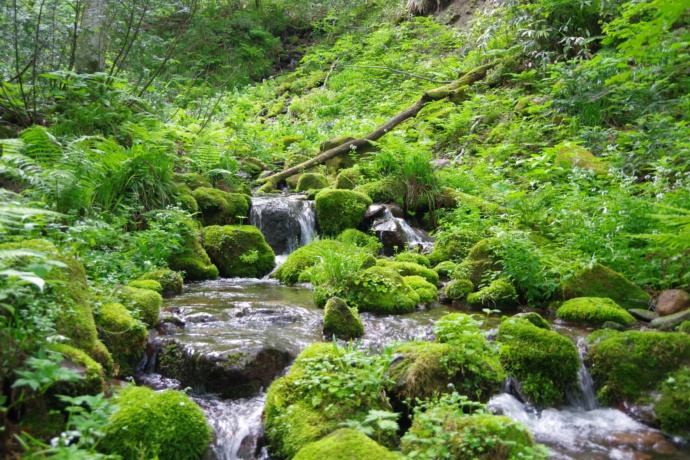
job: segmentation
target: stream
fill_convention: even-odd
[[[270,454],[263,443],[261,420],[266,388],[272,379],[284,373],[290,361],[305,347],[323,339],[321,332],[323,311],[313,306],[310,285],[285,286],[272,279],[241,279],[235,278],[203,282],[186,285],[183,294],[166,300],[161,315],[168,326],[153,333],[147,356],[142,363],[137,381],[156,389],[190,387],[192,395],[205,412],[214,432],[214,440],[205,458],[223,460],[249,460],[270,459]],[[617,409],[598,407],[590,374],[582,363],[579,375],[580,392],[570,397],[568,407],[546,409],[540,412],[521,402],[507,390],[490,399],[489,407],[493,412],[508,416],[530,428],[537,442],[545,444],[556,459],[631,459],[690,459],[690,449],[678,440],[667,439],[660,432],[637,421]],[[283,261],[288,253],[312,240],[314,233],[313,207],[303,201],[291,200],[276,207],[267,199],[252,211],[252,222],[271,236],[266,238],[274,249],[282,249],[276,261]],[[404,315],[379,316],[361,313],[365,332],[361,346],[378,349],[394,341],[433,340],[433,323],[451,311],[463,311],[439,304],[431,308]],[[203,367],[224,359],[231,363],[238,356],[258,360],[266,349],[273,353],[263,368],[267,373],[260,388],[251,387],[249,393],[232,396],[212,390]],[[195,364],[186,375],[187,381],[182,382],[161,373],[157,355],[162,346],[171,340],[186,353]],[[569,337],[577,344],[582,357],[584,351],[584,337],[591,331],[568,327],[557,321],[553,329]],[[277,223],[275,227],[267,225],[266,209]],[[280,223],[281,213],[289,218],[293,223]],[[499,318],[492,318],[491,324],[496,325]]]

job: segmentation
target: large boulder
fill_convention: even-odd
[[[654,410],[659,424],[664,433],[681,437],[686,439],[690,439],[690,368],[683,368],[671,374],[663,383],[661,387],[660,396],[656,401],[654,405]]]
[[[637,322],[633,316],[627,311],[621,307],[612,300],[607,298],[584,297],[567,300],[557,309],[557,317],[570,322],[590,324],[600,326],[608,322],[613,322],[625,326],[631,326]]]
[[[334,432],[318,441],[308,444],[300,450],[294,458],[294,460],[321,460],[325,459],[336,460],[368,459],[385,460],[399,460],[400,457],[377,443],[361,432],[352,428],[343,428]]]
[[[421,303],[428,305],[439,301],[438,292],[436,286],[430,283],[421,276],[414,275],[412,276],[404,276],[403,278],[406,284],[409,286],[419,295]]]
[[[271,272],[275,265],[275,255],[272,249],[266,242],[263,235],[256,227],[248,225],[240,226],[209,226],[202,229],[203,246],[209,256],[218,269],[221,276],[226,277],[237,277],[260,278]]]
[[[205,187],[201,187],[193,190],[192,195],[198,204],[202,219],[204,225],[231,225],[240,222],[240,219],[248,217],[251,199],[248,195],[233,193],[228,193],[221,190]]]
[[[203,175],[196,173],[182,173],[180,174],[176,174],[172,177],[174,181],[186,185],[190,190],[194,190],[201,187],[210,188],[213,186]]]
[[[183,238],[181,249],[170,256],[167,261],[169,268],[177,272],[181,272],[185,281],[198,281],[212,279],[216,279],[219,275],[218,269],[211,261],[208,255],[201,245],[200,238],[196,224],[191,220],[185,220],[181,226],[182,240]]]
[[[341,339],[346,340],[361,337],[364,333],[364,329],[362,323],[357,314],[357,311],[348,307],[345,301],[337,297],[332,297],[327,302],[325,306],[324,317],[323,334],[328,338],[335,336]]]
[[[625,309],[638,308],[646,308],[649,302],[649,296],[640,288],[629,281],[622,275],[600,264],[596,264],[592,267],[587,267],[577,272],[573,276],[562,283],[560,287],[560,296],[563,301],[578,297],[592,297],[609,298]]]
[[[317,173],[306,173],[301,175],[299,179],[297,184],[296,191],[300,192],[303,191],[324,189],[329,186],[329,182],[327,177],[325,175]]]
[[[690,320],[690,309],[686,310],[680,311],[679,312],[665,316],[661,316],[654,319],[649,323],[649,327],[661,330],[669,331],[675,329],[676,326],[678,326],[684,322]]]
[[[407,188],[404,182],[392,177],[388,177],[378,181],[372,182],[356,187],[355,191],[362,193],[370,197],[373,203],[397,203],[401,205],[403,204],[407,193]]]
[[[423,278],[428,282],[435,286],[438,285],[439,278],[436,272],[422,265],[411,262],[402,262],[385,259],[380,259],[376,262],[378,266],[390,268],[396,271],[402,276],[419,276]]]
[[[682,310],[690,309],[690,295],[685,291],[678,289],[671,290],[667,290],[662,292],[657,301],[656,311],[661,317],[684,311]]]
[[[257,226],[263,234],[267,243],[273,250],[276,255],[289,254],[296,250],[300,245],[308,244],[311,240],[315,216],[314,217],[313,203],[298,195],[282,195],[280,196],[257,196],[253,197],[250,219],[251,224]]]
[[[122,304],[137,318],[150,327],[155,327],[158,322],[160,309],[162,306],[162,296],[158,293],[148,289],[144,289],[128,286],[122,286],[115,291],[115,295]]]
[[[355,306],[360,311],[385,314],[406,313],[414,311],[420,300],[419,296],[404,280],[395,270],[387,267],[374,266],[362,271],[357,274],[353,283],[350,287],[347,297],[348,304]]]
[[[405,250],[405,246],[407,242],[407,238],[401,224],[395,219],[378,219],[372,224],[371,229],[382,243],[382,253],[387,256],[392,256],[398,252]]]
[[[316,195],[315,200],[315,205],[318,225],[324,235],[336,236],[344,230],[350,228],[355,228],[362,222],[364,214],[368,206],[372,204],[371,200],[367,196],[357,192],[349,190],[323,190]]]

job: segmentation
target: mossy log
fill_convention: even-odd
[[[472,84],[483,79],[489,70],[497,65],[500,61],[493,62],[477,67],[451,83],[425,92],[413,105],[400,112],[366,136],[346,142],[323,152],[304,162],[262,179],[258,182],[264,183],[259,192],[270,192],[279,182],[300,172],[322,163],[341,154],[347,153],[353,148],[359,149],[369,145],[369,141],[375,141],[382,137],[404,121],[415,117],[427,103],[448,98],[452,102],[457,104],[466,99],[466,90]]]

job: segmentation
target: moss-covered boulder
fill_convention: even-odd
[[[341,170],[336,177],[335,184],[335,189],[341,189],[352,190],[356,188],[358,182],[360,177],[360,173],[358,168],[349,168]]]
[[[179,174],[175,174],[173,178],[174,181],[184,184],[192,190],[204,187],[205,188],[212,188],[212,184],[202,175],[197,173],[183,173]]]
[[[499,328],[498,339],[502,344],[500,351],[501,361],[509,375],[517,379],[522,385],[523,391],[531,401],[540,406],[553,406],[563,401],[567,388],[576,382],[579,368],[579,360],[577,348],[571,340],[555,332],[538,327],[526,319],[516,318],[508,318],[503,320]]]
[[[322,234],[336,236],[344,230],[350,228],[356,228],[362,221],[367,207],[373,203],[366,195],[350,190],[324,190],[317,194],[315,198],[315,205],[318,224]]]
[[[147,289],[143,289],[127,286],[122,286],[116,290],[115,295],[118,299],[129,311],[133,313],[134,317],[138,318],[150,327],[154,327],[158,322],[160,309],[162,306],[162,296],[157,292]]]
[[[101,365],[88,355],[85,351],[66,344],[49,344],[46,348],[50,351],[62,355],[63,359],[61,365],[76,372],[81,378],[80,380],[65,382],[57,382],[50,387],[53,394],[62,394],[70,396],[95,395],[104,391],[106,387],[104,371]]]
[[[404,182],[393,177],[390,177],[358,186],[354,190],[368,196],[375,203],[397,203],[401,205],[403,204],[407,193],[407,188]]]
[[[345,245],[352,246],[356,246],[364,249],[374,256],[378,255],[382,245],[376,237],[369,235],[356,229],[351,228],[345,230],[336,237],[336,240],[339,241]]]
[[[298,181],[296,189],[297,192],[312,190],[318,190],[326,188],[330,186],[328,179],[325,175],[317,173],[306,173],[301,175]]]
[[[89,297],[86,275],[84,267],[76,258],[60,253],[56,247],[49,241],[37,239],[32,239],[14,243],[8,243],[0,244],[0,250],[22,250],[38,252],[36,256],[24,255],[3,260],[5,267],[20,270],[32,263],[41,263],[44,259],[39,253],[49,260],[53,260],[65,265],[52,267],[45,277],[46,284],[44,295],[53,298],[60,307],[60,311],[55,319],[56,332],[68,338],[69,344],[88,353],[92,351],[96,342],[97,333]]]
[[[163,290],[162,286],[158,281],[152,280],[133,280],[128,283],[128,286],[141,289],[146,289],[154,291],[160,294]]]
[[[562,300],[567,300],[578,297],[598,297],[611,299],[626,310],[637,308],[646,309],[650,299],[646,292],[628,280],[622,275],[600,264],[596,264],[592,268],[587,267],[577,272],[573,276],[562,283],[560,287],[560,295]]]
[[[356,276],[347,298],[349,304],[357,307],[359,311],[388,314],[413,312],[420,301],[419,296],[404,280],[396,271],[387,267],[375,266],[359,272]]]
[[[518,297],[515,289],[512,283],[505,279],[498,279],[493,281],[487,286],[481,289],[477,292],[472,293],[467,296],[467,303],[472,306],[505,309],[514,308],[518,302]]]
[[[435,236],[434,247],[428,258],[432,265],[436,265],[445,261],[461,262],[467,256],[474,245],[479,242],[480,238],[477,234],[466,230],[455,230],[451,232],[441,232]]]
[[[323,334],[328,338],[335,336],[341,339],[346,340],[361,337],[364,333],[364,329],[361,321],[359,318],[356,310],[349,307],[345,301],[337,297],[332,297],[327,302],[325,306],[324,317]]]
[[[377,266],[386,267],[394,270],[403,276],[421,276],[434,286],[438,285],[439,278],[436,272],[424,266],[411,262],[400,262],[387,259],[378,259]]]
[[[221,276],[226,277],[239,277],[260,278],[271,272],[275,265],[275,254],[258,228],[249,225],[241,226],[219,226],[215,225],[202,228],[203,246],[209,256],[218,269]]]
[[[470,280],[466,279],[453,279],[444,286],[443,291],[444,295],[449,299],[454,300],[462,300],[466,298],[474,289],[474,285]]]
[[[319,260],[324,251],[346,252],[348,247],[336,240],[324,240],[318,240],[298,249],[289,255],[285,262],[276,270],[272,276],[286,284],[293,284],[298,282],[300,274],[306,269],[314,266]]]
[[[684,367],[668,376],[661,385],[660,396],[654,405],[654,412],[661,429],[668,434],[681,437],[685,439],[690,439],[690,368]]]
[[[670,333],[651,331],[632,331],[620,332],[609,330],[601,330],[592,334],[588,339],[591,345],[587,357],[591,374],[598,389],[598,397],[602,403],[612,405],[624,401],[635,402],[648,391],[657,387],[668,374],[690,364],[690,336],[682,333]]]
[[[202,458],[211,440],[211,430],[202,411],[191,398],[181,392],[169,390],[157,392],[144,387],[130,387],[122,390],[114,399],[119,408],[110,418],[98,448],[101,452],[120,455],[124,458],[157,458],[161,460],[197,460]]]
[[[198,204],[204,226],[215,225],[231,225],[239,222],[244,218],[248,218],[250,204],[252,199],[247,195],[234,193],[229,193],[216,189],[204,187],[193,190],[192,195]]]
[[[602,325],[607,322],[613,322],[625,326],[630,326],[638,322],[624,309],[610,299],[605,298],[587,297],[581,297],[568,300],[561,305],[557,311],[557,317],[566,321],[596,325]]]
[[[188,220],[182,223],[182,248],[168,258],[167,262],[170,269],[178,272],[182,272],[184,280],[189,281],[199,281],[203,280],[216,279],[219,275],[217,267],[213,265],[208,255],[202,247],[199,234],[193,221]]]
[[[460,265],[458,272],[463,273],[463,277],[467,277],[475,286],[481,285],[486,273],[489,272],[500,272],[502,269],[501,259],[495,248],[500,244],[499,238],[488,238],[480,241],[473,246],[466,257]]]
[[[105,344],[100,340],[96,340],[95,345],[90,355],[97,363],[101,365],[106,376],[113,375],[115,369],[114,365],[115,363],[113,357],[111,353]]]
[[[406,284],[414,290],[420,296],[420,302],[427,305],[438,301],[439,299],[437,288],[426,280],[426,279],[420,276],[405,276],[403,278]]]
[[[176,184],[173,191],[173,195],[172,203],[176,204],[188,212],[193,215],[199,212],[199,208],[197,203],[192,194],[191,189],[187,186],[183,184]]]
[[[457,267],[457,263],[447,260],[437,264],[433,269],[439,276],[441,278],[452,278]]]
[[[173,270],[165,269],[157,269],[145,273],[136,279],[139,280],[153,280],[159,282],[162,288],[162,296],[181,294],[183,287],[183,279],[181,275]]]
[[[608,166],[606,162],[601,159],[594,156],[593,154],[583,147],[570,142],[564,142],[555,146],[553,150],[555,153],[555,165],[567,168],[577,167],[588,170],[597,175],[608,175]]]
[[[431,268],[431,265],[428,258],[422,254],[415,252],[402,252],[395,255],[394,260],[400,262],[409,262],[417,264],[427,268]]]
[[[547,330],[551,330],[551,326],[546,319],[539,314],[535,312],[523,312],[515,315],[514,314],[514,318],[520,318],[528,321],[537,327]]]
[[[99,336],[111,352],[119,370],[116,375],[127,376],[132,374],[133,368],[140,359],[147,342],[148,332],[145,324],[133,318],[130,312],[121,303],[105,303],[100,309],[97,321],[99,328]]]
[[[356,429],[348,428],[343,428],[336,431],[316,442],[307,445],[301,449],[294,458],[296,460],[321,460],[325,459],[334,460],[372,459],[381,460],[399,460],[400,457],[374,441]]]

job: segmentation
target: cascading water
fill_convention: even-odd
[[[425,251],[430,250],[433,245],[434,240],[428,233],[421,229],[413,228],[403,217],[395,217],[387,205],[376,205],[379,206],[376,217],[372,224],[372,229],[383,243],[385,255],[393,255],[395,252],[402,251],[406,245],[412,248],[419,248]]]
[[[316,219],[314,205],[312,201],[305,200],[303,196],[297,195],[280,195],[276,196],[257,196],[252,198],[252,208],[250,214],[249,223],[259,228],[267,242],[278,256],[290,254],[299,247],[309,244],[313,240],[316,224]]]
[[[572,406],[581,408],[586,411],[597,409],[599,407],[594,389],[594,382],[584,362],[584,358],[587,352],[586,345],[586,339],[582,337],[577,340],[577,346],[580,362],[580,367],[578,373],[578,387],[576,391],[567,393],[568,403]]]

